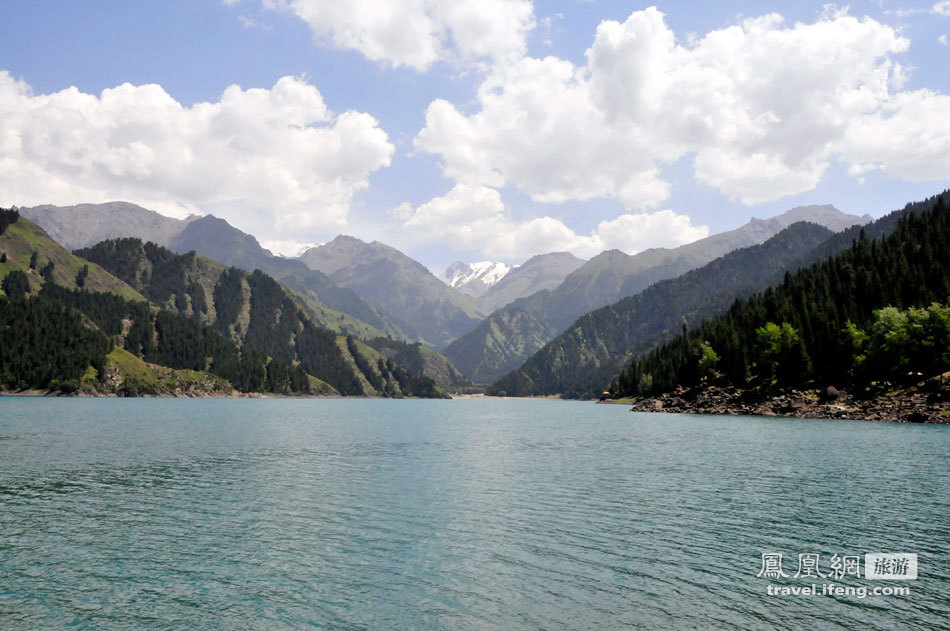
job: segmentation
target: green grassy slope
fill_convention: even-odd
[[[101,379],[101,386],[110,391],[129,396],[152,395],[194,396],[220,395],[225,396],[234,394],[235,390],[227,380],[206,372],[190,370],[176,370],[148,363],[124,349],[117,347],[107,356],[106,374]],[[88,381],[84,379],[84,385],[88,385]]]
[[[18,221],[10,225],[0,238],[0,252],[7,253],[7,263],[0,263],[0,280],[13,270],[21,270],[26,273],[34,290],[39,289],[44,282],[39,271],[49,262],[54,263],[53,281],[68,288],[76,288],[76,276],[85,264],[89,266],[89,274],[85,281],[85,288],[91,291],[114,293],[131,300],[144,300],[143,296],[126,283],[111,274],[101,267],[70,253],[57,243],[41,228],[27,219],[20,217]],[[37,264],[35,270],[30,268],[30,260],[33,252],[37,252]]]

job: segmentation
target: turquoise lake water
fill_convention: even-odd
[[[774,629],[950,629],[950,427],[865,422],[636,414],[621,406],[542,401],[45,399],[0,397],[0,629]],[[917,553],[920,578],[910,581],[878,581],[850,576],[832,582],[851,587],[908,586],[910,594],[860,598],[856,595],[769,596],[767,586],[807,586],[827,579],[795,578],[799,554],[819,554],[819,572],[828,573],[831,557],[880,552]],[[787,579],[758,578],[763,553],[782,552]]]

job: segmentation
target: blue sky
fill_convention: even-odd
[[[322,0],[194,0],[186,2],[34,2],[7,0],[0,29],[0,204],[76,203],[126,199],[169,214],[214,212],[284,253],[344,233],[391,243],[438,271],[454,259],[519,262],[538,252],[567,249],[585,257],[613,246],[633,253],[646,247],[675,245],[804,204],[831,203],[845,211],[876,216],[950,186],[950,74],[950,3],[859,2],[846,7],[801,2],[668,3],[663,5],[611,2],[500,0],[326,2]]]

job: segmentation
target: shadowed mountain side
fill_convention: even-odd
[[[429,377],[439,386],[448,391],[453,391],[473,385],[451,363],[447,358],[421,343],[409,343],[397,341],[390,338],[376,338],[366,342],[368,346],[372,347],[385,359],[393,361],[413,375],[419,375]]]
[[[309,267],[325,274],[335,283],[352,291],[391,321],[410,339],[424,341],[441,350],[451,341],[475,328],[484,316],[470,298],[449,287],[418,262],[389,246],[377,242],[367,243],[349,236],[339,236],[331,242],[308,250],[299,259]]]
[[[673,337],[638,357],[611,381],[610,392],[627,397],[651,397],[677,391],[679,404],[668,398],[672,410],[722,413],[728,409],[770,414],[819,413],[819,418],[866,418],[921,422],[940,421],[939,403],[946,400],[943,384],[950,362],[950,308],[946,303],[950,290],[950,209],[946,192],[900,210],[898,226],[882,238],[870,238],[892,228],[894,217],[887,217],[871,230],[852,232],[852,240],[835,238],[835,245],[848,244],[835,256],[812,256],[814,263],[786,273],[780,283],[735,302],[727,311]],[[664,409],[664,402],[648,402],[652,409]]]
[[[525,357],[530,357],[558,332],[533,315],[534,307],[551,293],[547,289],[530,297],[518,300],[488,317],[473,331],[452,343],[443,352],[455,366],[476,383],[490,383],[522,364]]]
[[[561,331],[582,314],[635,294],[658,281],[676,277],[737,249],[762,243],[793,223],[804,221],[824,226],[835,233],[854,225],[868,223],[870,216],[859,217],[843,213],[829,205],[794,208],[770,219],[753,219],[740,228],[718,234],[672,249],[659,248],[647,250],[632,256],[616,250],[607,251],[595,257],[567,278],[555,292],[546,310],[548,320]]]
[[[596,397],[618,370],[635,356],[680,333],[683,317],[691,327],[728,310],[735,300],[781,282],[784,275],[836,255],[848,249],[862,234],[871,239],[880,238],[893,233],[902,217],[920,210],[921,204],[909,204],[903,210],[893,212],[867,225],[856,225],[832,235],[796,256],[788,258],[793,251],[785,248],[803,236],[803,224],[795,224],[763,244],[739,250],[678,278],[658,283],[641,293],[586,315],[526,362],[524,366],[492,386],[494,392],[558,393],[573,397]],[[762,267],[737,275],[745,258],[762,263]]]

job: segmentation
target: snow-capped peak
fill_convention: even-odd
[[[272,240],[270,241],[260,241],[261,245],[268,250],[274,255],[284,258],[299,258],[303,253],[312,248],[323,244],[321,243],[303,243],[291,240]]]
[[[482,294],[499,281],[509,272],[516,267],[502,262],[486,261],[467,263],[456,261],[445,270],[444,277],[445,282],[450,286],[472,296],[478,296]]]

